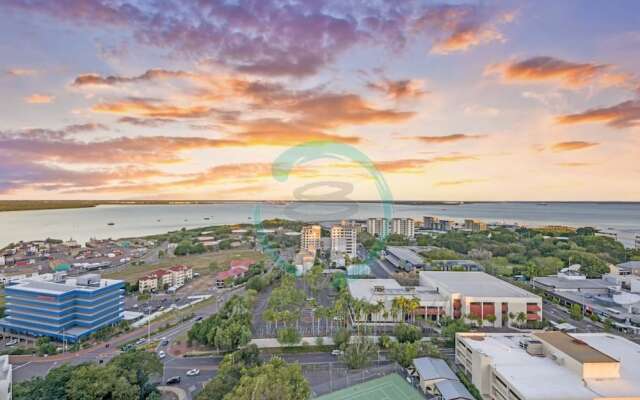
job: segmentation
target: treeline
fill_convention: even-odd
[[[118,355],[105,365],[90,363],[73,366],[68,364],[51,370],[44,378],[39,377],[13,385],[13,400],[108,400],[112,399],[125,400],[160,400],[161,396],[156,389],[155,384],[151,382],[151,377],[162,375],[162,365],[155,353],[140,351],[133,351]]]
[[[275,400],[293,399],[298,400],[305,400],[311,397],[311,392],[309,384],[302,374],[302,370],[298,364],[289,364],[276,356],[266,363],[260,360],[258,348],[253,344],[242,349],[226,355],[220,365],[216,375],[197,396],[197,400],[252,400],[256,399]]]
[[[629,255],[622,244],[608,237],[596,236],[592,229],[582,228],[567,236],[559,237],[546,235],[536,230],[523,228],[513,231],[499,228],[486,232],[471,233],[454,231],[433,238],[422,236],[417,239],[419,245],[433,245],[442,249],[423,253],[426,260],[473,258],[478,259],[489,271],[505,275],[521,274],[531,277],[555,274],[558,270],[571,264],[581,264],[583,273],[590,277],[599,277],[608,271],[608,263],[619,263],[627,260]]]
[[[249,291],[241,296],[236,294],[228,300],[219,312],[200,322],[196,323],[188,333],[188,341],[195,342],[210,346],[222,351],[231,351],[247,344],[251,339],[251,319],[252,315],[251,311],[255,300],[255,291]]]

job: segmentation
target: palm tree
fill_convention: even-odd
[[[408,313],[411,313],[412,317],[412,322],[415,323],[415,313],[416,309],[420,307],[420,300],[415,297],[410,298],[412,299],[407,300],[406,304]]]
[[[516,318],[519,324],[519,326],[522,326],[526,320],[526,314],[523,312],[519,312]]]

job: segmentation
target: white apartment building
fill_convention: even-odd
[[[487,318],[490,314],[496,317],[493,326],[498,327],[505,327],[514,324],[514,320],[510,320],[510,316],[516,316],[523,312],[526,321],[539,321],[542,317],[542,298],[518,287],[483,272],[423,271],[419,273],[420,286],[430,288],[446,298],[446,307],[445,314],[454,318],[463,318],[471,316],[482,319],[484,325],[491,325]]]
[[[302,228],[300,241],[300,247],[301,251],[305,251],[310,252],[315,254],[317,250],[319,250],[321,246],[321,231],[322,229],[320,225],[309,225]]]
[[[368,233],[374,236],[379,237],[386,237],[389,233],[389,221],[384,218],[369,218],[367,221],[367,229]]]
[[[414,238],[415,234],[415,223],[413,219],[409,218],[393,218],[391,221],[391,233],[403,236],[409,238]]]
[[[166,270],[162,269],[157,270],[138,280],[138,291],[141,293],[160,290],[171,287],[178,288],[182,287],[187,281],[193,279],[193,271],[191,267],[183,265],[177,265]]]
[[[0,358],[0,400],[12,400],[12,366],[9,362],[9,355],[2,355]]]
[[[575,400],[640,399],[640,345],[619,336],[607,333],[575,333],[569,334],[562,332],[541,331],[533,333],[460,333],[456,335],[455,362],[480,392],[484,400]]]
[[[357,230],[354,226],[341,225],[332,225],[331,232],[331,255],[338,254],[350,257],[352,259],[357,257]]]

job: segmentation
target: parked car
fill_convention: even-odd
[[[17,339],[13,339],[11,340],[10,340],[6,342],[6,346],[13,346],[17,344],[18,342],[18,340]]]
[[[169,378],[166,382],[167,385],[178,384],[181,382],[181,377],[179,376],[176,376]]]
[[[169,343],[169,341],[167,340],[162,340],[161,343],[162,346],[167,346]]]
[[[332,350],[331,354],[334,356],[340,356],[344,354],[344,352],[343,351],[338,349],[333,349],[335,350]]]
[[[192,369],[188,371],[187,371],[186,375],[189,376],[196,376],[200,374],[200,370],[198,369]]]
[[[200,321],[204,318],[201,316],[197,316],[195,319],[195,321]]]
[[[165,358],[166,357],[166,353],[163,351],[159,351],[158,353],[158,357],[161,359]]]

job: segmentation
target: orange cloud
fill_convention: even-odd
[[[99,103],[92,107],[92,112],[125,115],[136,115],[154,118],[166,118],[187,119],[200,118],[208,116],[215,112],[211,108],[199,105],[189,106],[180,106],[163,103],[153,99],[134,98],[130,98],[125,100],[108,103]]]
[[[54,98],[56,97],[51,95],[45,94],[40,94],[36,93],[29,96],[25,97],[25,101],[30,104],[47,104],[53,102]]]
[[[458,186],[472,184],[487,181],[483,179],[462,179],[460,180],[456,180],[440,181],[435,183],[434,186]]]
[[[358,144],[361,140],[359,137],[334,135],[311,129],[304,124],[284,122],[280,120],[267,118],[265,119],[254,120],[240,123],[242,131],[229,135],[232,139],[240,141],[248,145],[290,146],[295,145],[309,141],[329,141],[350,144]]]
[[[485,70],[485,75],[498,74],[504,81],[511,82],[556,81],[567,87],[578,88],[590,84],[597,84],[604,87],[617,86],[631,86],[635,85],[635,80],[631,74],[613,71],[614,67],[608,64],[582,63],[577,63],[546,56],[539,56],[517,61],[512,61],[488,66]]]
[[[108,76],[104,77],[97,74],[84,74],[77,76],[72,85],[77,87],[86,86],[111,86],[124,83],[129,83],[164,79],[192,77],[194,74],[182,71],[173,71],[161,69],[151,69],[140,75],[132,77],[114,76]]]
[[[595,165],[594,163],[584,162],[563,162],[556,164],[563,167],[575,168],[578,167],[583,167]]]
[[[595,142],[577,141],[568,141],[566,142],[561,142],[553,144],[551,148],[554,152],[558,152],[571,151],[580,150],[592,147],[599,145],[600,144]]]
[[[383,93],[388,97],[395,100],[411,98],[419,98],[428,93],[423,89],[424,81],[414,79],[402,80],[390,80],[385,78],[378,82],[368,82],[367,87],[373,90]]]
[[[598,108],[593,108],[581,113],[565,115],[557,117],[556,120],[559,124],[573,124],[582,123],[603,122],[612,127],[620,129],[638,126],[640,123],[640,100],[629,100],[610,107]]]
[[[431,164],[476,160],[476,156],[457,154],[441,156],[428,159],[404,159],[385,161],[376,161],[374,164],[377,170],[384,173],[421,173],[424,167]]]
[[[473,140],[477,139],[486,138],[488,135],[480,135],[458,134],[449,134],[451,135],[435,136],[416,136],[405,138],[408,139],[417,140],[426,143],[431,144],[435,144],[455,142],[466,140]]]

